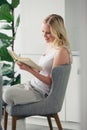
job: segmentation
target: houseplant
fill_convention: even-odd
[[[8,0],[3,0],[1,1],[0,2],[0,26],[1,24],[0,29],[0,61],[3,61],[2,73],[3,77],[3,85],[13,85],[19,83],[20,83],[20,74],[17,74],[15,70],[15,63],[11,56],[10,56],[8,52],[8,48],[9,48],[14,51],[14,43],[16,36],[17,31],[20,21],[20,16],[18,15],[16,19],[15,16],[15,11],[19,4],[20,4],[20,0],[11,0],[11,2],[6,1]]]

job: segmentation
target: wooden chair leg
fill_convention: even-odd
[[[57,113],[54,115],[54,116],[56,123],[59,129],[59,130],[63,130],[59,117]]]
[[[8,118],[8,114],[4,108],[4,130],[8,130],[7,129]]]
[[[47,117],[48,122],[50,129],[51,130],[53,130],[52,124],[51,117]]]
[[[12,130],[16,130],[16,124],[17,118],[13,116],[12,117]]]

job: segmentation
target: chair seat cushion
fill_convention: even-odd
[[[58,107],[52,105],[52,103],[50,104],[46,102],[48,101],[49,103],[49,97],[48,99],[44,99],[44,100],[39,102],[26,104],[22,105],[14,105],[12,106],[8,105],[6,106],[6,110],[10,116],[11,115],[15,116],[13,115],[17,116],[15,115],[20,116],[24,116],[24,117],[36,115],[44,115],[42,116],[47,115],[48,115],[56,113],[61,110],[58,110]]]

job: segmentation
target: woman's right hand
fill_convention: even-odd
[[[20,69],[28,71],[30,71],[28,70],[32,68],[27,65],[21,62],[17,61],[17,65],[18,65]]]

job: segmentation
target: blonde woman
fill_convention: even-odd
[[[43,68],[42,70],[38,72],[37,70],[33,69],[30,67],[20,62],[18,62],[18,66],[22,69],[30,73],[36,77],[30,81],[27,82],[27,83],[15,85],[8,88],[6,90],[3,94],[3,100],[8,104],[23,104],[33,102],[37,102],[41,100],[43,101],[42,99],[47,97],[49,94],[51,87],[52,79],[51,75],[52,69],[53,67],[62,65],[67,64],[71,64],[71,55],[69,42],[67,38],[66,30],[64,25],[64,21],[62,17],[60,15],[54,14],[52,14],[45,18],[42,24],[42,33],[47,45],[46,44],[47,48],[46,51],[44,53],[41,57],[38,64]]]

